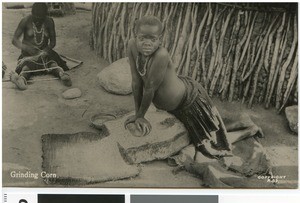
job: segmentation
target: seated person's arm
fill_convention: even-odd
[[[48,24],[49,28],[48,29],[50,42],[48,46],[43,50],[46,51],[46,52],[53,49],[56,45],[56,37],[55,24],[52,18],[49,18],[49,26]]]
[[[161,50],[155,57],[150,68],[149,69],[149,75],[147,76],[147,80],[144,85],[144,92],[142,100],[141,105],[137,113],[137,118],[144,118],[145,115],[154,97],[154,95],[156,91],[159,87],[163,80],[164,79],[167,68],[169,62],[169,58],[168,54],[166,50]]]
[[[23,18],[20,22],[16,30],[15,31],[12,42],[13,45],[18,48],[29,53],[29,54],[33,55],[37,54],[37,52],[38,50],[32,46],[28,45],[27,44],[22,42],[20,39],[24,32],[26,27],[26,18]]]

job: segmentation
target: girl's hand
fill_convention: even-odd
[[[132,115],[128,117],[124,123],[124,128],[127,129],[127,125],[130,123],[134,123],[135,122],[137,118],[136,115]]]
[[[152,128],[152,127],[149,121],[144,118],[137,118],[135,121],[135,123],[137,127],[138,130],[142,132],[142,136],[146,136],[147,135],[151,132]]]

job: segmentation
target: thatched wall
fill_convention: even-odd
[[[161,19],[164,25],[163,46],[167,48],[177,69],[178,74],[189,75],[204,85],[211,96],[217,95],[223,99],[234,100],[240,100],[251,105],[255,103],[264,103],[266,107],[272,105],[279,109],[289,102],[297,100],[297,71],[298,63],[297,46],[298,42],[297,19],[297,11],[286,9],[294,8],[296,4],[283,7],[265,4],[256,7],[251,4],[228,4],[206,3],[94,3],[92,10],[92,19],[91,44],[98,54],[111,62],[126,56],[127,41],[135,35],[133,30],[136,19],[146,15],[154,15]]]

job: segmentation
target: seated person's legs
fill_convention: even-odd
[[[28,66],[24,66],[22,69],[21,74],[20,72],[19,76],[25,78],[27,80],[29,80],[31,77],[32,75],[33,74],[26,71],[31,71],[31,70]]]
[[[50,66],[50,68],[54,68],[56,69],[51,70],[49,73],[55,76],[60,78],[64,85],[70,87],[68,86],[72,86],[72,82],[70,76],[65,72],[64,71],[61,67],[57,66],[57,64],[56,63],[52,63]],[[57,68],[55,68],[56,66]]]
[[[30,71],[30,68],[28,66],[24,66],[19,76],[16,72],[12,72],[9,74],[11,82],[12,82],[21,90],[26,90],[27,88],[27,80],[29,80],[32,75],[30,74],[32,73],[26,73],[26,71]]]

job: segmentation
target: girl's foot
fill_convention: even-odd
[[[198,145],[197,148],[202,154],[210,158],[214,158],[218,159],[222,157],[234,156],[233,155],[231,150],[217,150],[213,148],[210,141],[208,140],[204,140],[203,139],[202,144]]]

